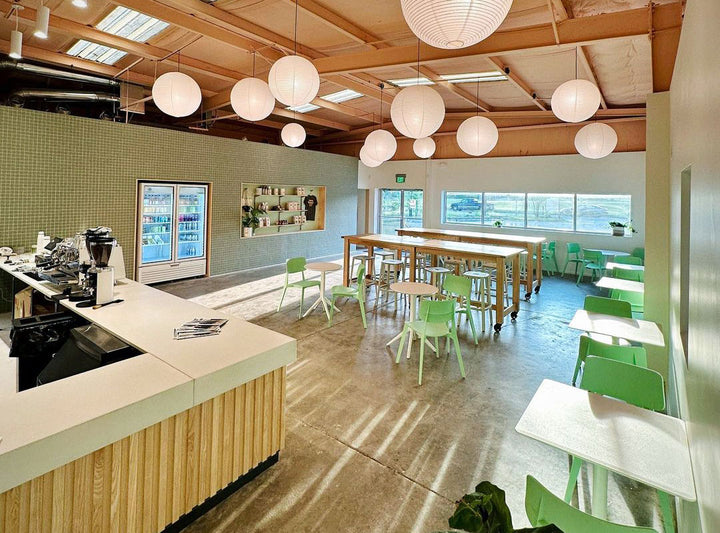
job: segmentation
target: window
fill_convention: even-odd
[[[631,195],[590,195],[576,194],[516,193],[444,192],[442,222],[450,224],[477,225],[492,226],[498,221],[505,227],[540,229],[608,234],[612,232],[609,222],[614,221],[629,223],[631,219]]]
[[[305,113],[313,111],[319,109],[320,107],[316,105],[310,103],[306,103],[298,106],[294,106],[286,107],[286,109],[292,111],[300,113]]]
[[[379,233],[384,234],[395,234],[395,230],[401,228],[423,227],[423,190],[407,190],[381,189],[380,193],[379,226]]]
[[[527,228],[549,229],[571,231],[573,230],[574,207],[574,196],[571,194],[527,194]]]
[[[488,72],[479,72],[455,74],[441,75],[440,78],[451,83],[475,83],[495,81],[506,81],[509,77],[498,71],[490,71]]]

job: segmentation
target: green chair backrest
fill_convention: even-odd
[[[627,302],[615,299],[589,295],[585,297],[583,310],[591,312],[606,314],[626,318],[632,318],[632,306]]]
[[[579,254],[581,250],[580,244],[578,243],[577,243],[570,242],[566,244],[568,254]]]
[[[589,515],[572,506],[553,494],[533,477],[528,475],[526,479],[526,485],[525,506],[526,514],[532,526],[537,527],[553,524],[566,533],[657,533],[655,529],[649,528],[616,524]]]
[[[592,338],[586,335],[580,335],[579,354],[583,360],[588,356],[595,356],[622,362],[642,367],[647,369],[647,354],[645,348],[640,346],[633,346],[608,344]]]
[[[419,316],[422,321],[429,323],[447,323],[452,322],[454,327],[455,315],[455,301],[450,299],[448,300],[429,300],[425,299],[420,302]]]
[[[644,263],[645,253],[645,249],[641,247],[637,248],[634,248],[632,252],[632,256],[641,258]]]
[[[620,268],[615,267],[613,270],[613,277],[620,279],[635,281],[639,281],[640,282],[644,281],[644,272],[636,270],[628,270]]]
[[[601,252],[591,250],[583,249],[583,259],[598,265],[603,265],[603,256]]]
[[[306,259],[303,257],[298,257],[294,258],[286,260],[286,273],[290,274],[294,273],[303,272],[305,271]]]
[[[366,270],[365,264],[363,262],[358,269],[357,274],[357,301],[364,301],[365,299],[364,281]]]
[[[630,256],[619,256],[614,258],[614,262],[620,264],[624,264],[642,266],[643,264],[643,258],[634,256]]]
[[[642,408],[658,411],[665,411],[665,404],[664,383],[661,375],[653,370],[618,361],[590,355],[586,358],[580,388],[598,394],[618,399]]]
[[[550,254],[554,254],[555,253],[556,245],[556,241],[549,241],[547,244],[547,250]]]
[[[628,291],[617,289],[612,289],[611,294],[611,298],[617,301],[621,301],[630,304],[631,310],[640,311],[644,308],[644,294],[632,291]]]
[[[463,276],[459,276],[452,274],[447,274],[444,279],[443,284],[443,288],[449,296],[453,297],[455,296],[459,296],[466,299],[469,299],[471,295],[472,285],[472,281],[470,278]]]

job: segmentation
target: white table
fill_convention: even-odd
[[[317,307],[322,304],[325,313],[330,321],[330,314],[327,305],[332,303],[325,297],[326,283],[326,273],[342,269],[342,266],[338,264],[330,262],[314,262],[305,265],[306,269],[308,270],[320,272],[321,279],[320,294],[317,300],[312,305],[303,315],[303,318],[307,316]],[[334,307],[335,311],[339,311],[338,307]]]
[[[397,282],[390,285],[392,291],[410,296],[410,322],[414,321],[416,317],[417,296],[428,296],[436,294],[439,289],[435,286],[430,284],[418,282]],[[411,331],[407,349],[407,358],[410,357],[412,342],[415,334]],[[386,343],[387,346],[400,339],[402,332]],[[436,347],[426,340],[426,344],[434,351],[436,351]]]
[[[664,338],[662,332],[657,324],[653,322],[637,319],[625,318],[582,310],[578,310],[569,324],[570,328],[592,333],[596,333],[639,343],[663,347],[665,346]]]
[[[636,271],[640,271],[644,272],[645,267],[641,265],[636,265],[621,263],[611,262],[606,263],[606,268],[609,270],[613,270],[615,267],[621,270]]]
[[[607,512],[607,469],[625,476],[689,501],[695,501],[696,497],[685,424],[683,420],[634,406],[618,400],[598,395],[564,384],[544,379],[516,426],[517,432],[578,457],[593,464],[592,514],[605,519]]]
[[[613,257],[621,257],[630,256],[630,253],[619,251],[610,250],[604,249],[594,249],[588,248],[585,250],[596,252],[600,252],[605,259]]]
[[[644,294],[644,283],[642,282],[609,277],[605,276],[596,282],[596,286],[601,288],[610,289],[610,290],[614,289],[637,293]]]

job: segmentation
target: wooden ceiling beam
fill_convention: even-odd
[[[296,122],[303,122],[343,131],[350,131],[351,127],[347,124],[325,119],[304,113],[298,113],[282,108],[277,107],[273,110],[272,115],[289,118]]]
[[[524,52],[532,50],[555,49],[557,45],[551,24],[541,25],[494,33],[482,42],[467,48],[451,50],[435,48],[421,43],[421,63],[427,64],[448,59],[486,57]],[[633,37],[647,34],[648,28],[649,7],[565,20],[557,25],[561,45],[589,44],[603,41]],[[315,64],[321,75],[346,73],[401,66],[410,66],[417,61],[417,46],[409,45],[316,59]],[[653,10],[653,19],[656,31],[679,29],[682,22],[681,12],[676,4],[656,5]]]
[[[667,16],[664,9],[659,9],[660,6],[651,3],[651,25],[650,36],[652,59],[653,92],[661,92],[669,90],[672,78],[680,37],[681,26],[668,27],[664,20]],[[683,3],[669,4],[674,7],[674,15],[682,20],[683,13]]]
[[[429,67],[421,65],[419,68],[419,74],[431,80],[474,106],[479,107],[482,111],[487,112],[492,110],[491,106],[485,102],[475,97],[476,96],[462,88],[441,78],[440,75]]]
[[[547,110],[547,105],[540,101],[535,90],[530,87],[526,82],[513,71],[498,57],[488,57],[487,59],[503,73],[508,77],[508,81],[518,89],[525,96],[530,99],[532,103],[542,110]]]
[[[595,70],[587,53],[586,47],[578,46],[577,53],[579,62],[582,66],[590,80],[595,84],[599,91],[601,96],[601,106],[604,110],[608,108],[603,91],[596,74]]]

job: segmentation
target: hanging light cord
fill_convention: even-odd
[[[294,35],[294,54],[297,55],[297,39],[298,17],[298,0],[296,0],[295,3],[296,10],[295,11],[295,16]]]
[[[420,40],[418,37],[417,42],[417,65],[416,69],[417,73],[417,85],[421,84],[420,83],[420,69],[419,71],[420,63]]]
[[[478,81],[476,84],[476,116],[479,116],[479,108],[480,110],[479,103],[479,90],[480,82],[478,79]]]
[[[383,129],[383,93],[384,85],[385,84],[381,83],[379,84],[380,90],[380,116],[379,125],[380,129]]]

